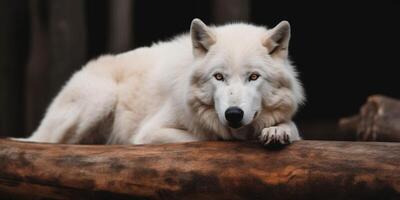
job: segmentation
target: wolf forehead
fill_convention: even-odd
[[[228,24],[221,26],[216,27],[211,25],[210,29],[214,34],[216,38],[216,44],[232,45],[237,44],[245,44],[252,45],[256,44],[261,46],[264,39],[266,39],[268,35],[268,30],[266,27],[243,23],[231,23],[233,24]],[[248,46],[237,45],[242,48]]]
[[[201,21],[196,19],[192,21],[191,30],[191,34],[195,57],[200,58],[208,57],[203,60],[208,63],[202,63],[209,66],[214,65],[221,68],[224,65],[229,65],[229,67],[239,67],[243,69],[243,67],[261,67],[267,64],[272,65],[274,60],[278,60],[282,61],[287,60],[287,48],[290,35],[290,26],[287,21],[283,21],[270,30],[263,26],[257,26],[252,24],[240,23],[235,23],[218,26],[207,26]],[[276,54],[275,59],[271,58],[274,49],[279,49],[283,50],[281,54]]]
[[[268,52],[264,45],[263,47],[263,42],[267,39],[268,35],[268,29],[264,27],[258,26],[242,23],[236,23],[215,27],[211,26],[209,30],[213,41],[212,40],[208,54],[222,53],[233,58],[238,58],[242,56],[255,56],[256,51],[261,54]],[[233,59],[226,59],[231,61]]]
[[[198,69],[202,72],[196,74],[206,76],[216,68],[224,71],[227,70],[242,71],[258,69],[265,70],[264,66],[274,67],[275,63],[270,54],[269,55],[270,50],[266,43],[271,35],[271,30],[263,26],[256,26],[251,24],[241,23],[233,23],[220,26],[214,26],[196,27],[191,26],[192,40],[202,41],[203,42],[202,46],[205,47],[203,56],[200,56],[201,60],[200,64],[202,69]],[[287,57],[283,56],[277,60],[287,60]],[[194,47],[196,48],[196,42],[193,43]],[[205,71],[204,66],[209,69]]]

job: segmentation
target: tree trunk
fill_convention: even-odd
[[[352,133],[357,132],[357,139],[364,141],[377,141],[396,142],[400,142],[400,101],[395,99],[379,95],[374,95],[369,97],[367,101],[361,108],[359,114],[351,117],[343,118],[339,121],[339,126],[342,130],[352,132]]]
[[[250,17],[250,1],[248,0],[217,0],[213,1],[213,14],[215,21],[217,24],[221,24],[229,22],[240,21],[248,21]]]
[[[49,69],[48,32],[45,26],[46,20],[43,16],[45,11],[43,4],[46,2],[39,0],[30,0],[30,17],[31,27],[30,53],[26,69],[25,76],[26,80],[25,85],[26,90],[25,95],[25,106],[26,110],[25,115],[25,125],[26,129],[25,133],[31,133],[38,125],[43,115],[48,104],[51,99],[48,93],[49,89]]]
[[[81,68],[86,61],[86,55],[87,51],[86,46],[86,28],[84,10],[84,0],[57,0],[55,1],[49,1],[49,28],[50,40],[49,44],[50,60],[50,66],[49,73],[50,80],[49,84],[50,90],[50,95],[53,96],[57,94],[61,88],[61,87],[71,76],[74,71]]]
[[[204,142],[180,144],[124,146],[62,145],[23,143],[0,139],[0,193],[3,197],[16,198],[95,199],[258,199],[400,199],[400,143],[306,141],[300,141],[281,149],[267,149],[257,143],[231,142]]]
[[[133,8],[134,0],[118,0],[116,1],[110,1],[110,27],[109,48],[112,53],[120,53],[128,50],[132,48],[132,44],[133,33],[132,29],[133,25]]]
[[[28,21],[28,1],[24,0],[20,1],[10,0],[1,0],[0,3],[0,135],[8,134],[8,136],[21,137],[24,131],[24,127],[22,123],[24,114],[24,73],[28,51],[29,28]]]

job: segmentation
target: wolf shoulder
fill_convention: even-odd
[[[175,77],[179,77],[183,72],[188,70],[188,66],[193,62],[191,47],[189,36],[186,34],[176,37],[172,40],[164,42],[155,43],[150,46],[137,48],[129,51],[114,55],[110,54],[100,56],[88,62],[78,73],[90,74],[94,76],[113,79],[118,84],[133,78],[139,80],[150,80],[154,78],[158,81],[162,78],[169,79]]]

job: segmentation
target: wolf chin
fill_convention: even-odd
[[[284,144],[300,139],[298,131],[291,119],[304,99],[303,90],[297,78],[296,72],[288,57],[288,51],[290,35],[290,24],[284,20],[272,29],[243,23],[228,24],[221,26],[208,26],[198,19],[194,19],[191,24],[190,33],[178,36],[169,41],[158,43],[117,55],[106,55],[90,62],[72,76],[50,105],[40,125],[31,137],[19,140],[38,142],[61,143],[141,144],[185,142],[207,140],[234,140],[257,139],[264,145],[275,143]]]

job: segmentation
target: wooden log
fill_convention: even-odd
[[[362,106],[358,115],[350,116],[352,117],[342,118],[339,122],[339,127],[343,130],[351,132],[357,132],[357,140],[368,141],[377,141],[396,142],[400,142],[400,101],[392,98],[380,95],[373,95],[368,98],[366,103]]]
[[[2,139],[0,143],[0,196],[11,199],[28,198],[75,199],[220,199],[371,199],[400,199],[400,143],[359,142],[300,141],[281,149],[267,149],[257,143],[247,142],[205,142],[178,144],[125,146],[65,145],[39,144],[16,142]]]

